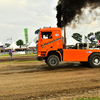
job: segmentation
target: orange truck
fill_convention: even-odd
[[[90,65],[90,66],[95,68],[100,67],[100,50],[98,49],[91,49],[89,48],[89,44],[85,43],[77,43],[75,47],[71,48],[64,48],[63,41],[62,33],[60,28],[42,28],[44,29],[39,29],[38,37],[37,46],[37,59],[40,60],[44,60],[46,64],[48,64],[49,67],[57,67],[59,64],[59,62],[66,61],[73,61],[77,62],[76,61],[81,63],[82,64],[86,64]]]

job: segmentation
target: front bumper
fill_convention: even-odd
[[[45,60],[46,57],[36,57],[38,61],[39,60],[40,61]]]

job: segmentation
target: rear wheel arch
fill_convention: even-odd
[[[98,53],[100,54],[100,52],[94,52],[90,54],[88,58],[88,62],[90,58],[90,57],[95,54]]]
[[[51,55],[55,55],[60,59],[58,60],[62,61],[61,55],[56,51],[49,51],[47,55],[46,59]]]

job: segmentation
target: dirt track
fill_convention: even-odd
[[[30,62],[12,63],[3,63],[6,62],[11,62],[11,60],[9,60],[9,57],[5,57],[1,58],[0,56],[0,100],[10,100],[14,99],[25,100],[34,100],[36,99],[41,100],[39,99],[46,100],[74,100],[75,98],[82,97],[99,97],[100,95],[100,68],[90,68],[87,66],[80,66],[82,65],[78,62],[64,62],[60,64],[61,65],[56,68],[52,69],[47,66],[44,62]],[[33,60],[37,59],[33,56],[24,56],[20,57],[14,57],[14,60],[13,58],[12,62],[17,61],[29,60]]]

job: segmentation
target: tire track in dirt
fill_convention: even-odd
[[[33,61],[33,63],[29,62],[31,63],[28,63],[24,64],[26,63],[16,64],[8,64],[10,65],[6,64],[8,65],[5,64],[5,67],[4,65],[2,69],[1,67],[0,74],[5,74],[20,73],[27,73],[25,72],[30,73],[44,71],[60,71],[58,70],[63,71],[67,71],[65,70],[69,71],[82,70],[88,69],[86,67],[80,66],[82,65],[78,62],[72,62],[74,63],[70,62],[64,62],[60,63],[60,65],[59,66],[55,68],[51,68],[46,64],[43,62],[38,62],[34,63]]]

